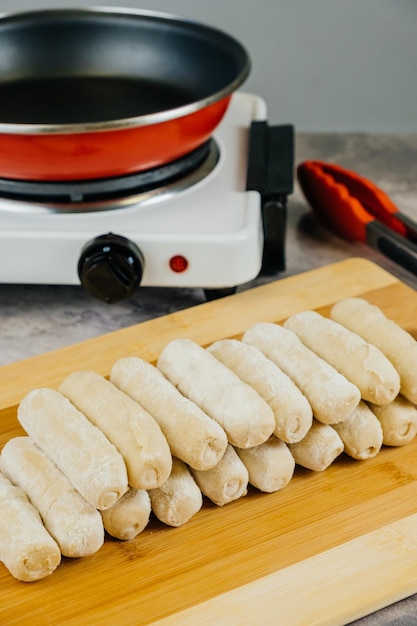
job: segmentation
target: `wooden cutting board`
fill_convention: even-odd
[[[76,560],[64,559],[62,565],[51,576],[36,583],[19,583],[0,564],[0,623],[6,625],[43,624],[51,626],[82,625],[170,625],[251,626],[255,624],[287,626],[343,625],[417,591],[417,440],[402,448],[384,448],[375,459],[360,462],[341,456],[326,472],[316,473],[298,468],[292,481],[280,493],[262,494],[253,489],[241,500],[219,508],[207,502],[202,509],[187,525],[174,529],[152,520],[146,530],[130,543],[107,539],[102,549],[92,557]],[[238,336],[256,321],[281,321],[296,311],[314,308],[326,314],[335,300],[359,294],[380,307],[417,338],[417,293],[374,264],[362,259],[352,259],[243,292],[237,295],[162,317],[60,350],[0,368],[0,446],[22,432],[16,420],[16,406],[27,390],[40,386],[56,386],[66,374],[77,369],[92,368],[106,376],[116,358],[134,353],[154,362],[161,348],[174,337],[189,337],[204,345],[225,336]]]

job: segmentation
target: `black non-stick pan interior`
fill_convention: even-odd
[[[246,51],[241,44],[227,34],[203,25],[171,16],[139,12],[71,9],[67,10],[48,10],[9,15],[0,19],[0,123],[25,124],[67,124],[115,120],[146,115],[198,103],[199,108],[231,92],[245,79],[249,69],[249,59]]]

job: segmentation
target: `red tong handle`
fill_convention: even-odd
[[[413,238],[417,237],[417,230],[414,224],[405,216],[401,214],[397,207],[384,192],[369,180],[337,165],[319,161],[307,161],[298,165],[297,172],[299,184],[307,200],[312,208],[333,231],[346,238],[365,242],[367,238],[367,227],[369,223],[376,219],[403,236]]]
[[[306,161],[297,167],[297,176],[302,190],[311,207],[329,228],[346,239],[362,241],[372,246],[417,276],[417,224],[410,218],[402,214],[386,194],[370,181],[340,166],[319,161]]]

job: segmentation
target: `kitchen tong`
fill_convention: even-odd
[[[304,196],[313,210],[331,230],[345,239],[367,243],[417,276],[417,223],[401,212],[385,193],[369,180],[338,165],[319,161],[305,161],[297,166],[297,177]]]

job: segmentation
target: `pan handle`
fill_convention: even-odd
[[[381,252],[386,256],[412,273],[417,276],[417,245],[394,231],[390,229],[380,222],[375,220],[368,223],[366,227],[367,242],[373,247]]]

